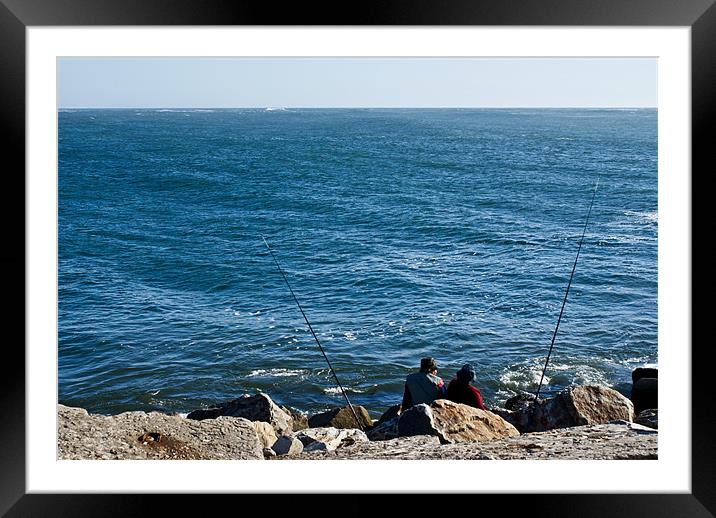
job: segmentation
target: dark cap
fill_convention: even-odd
[[[437,364],[434,359],[430,357],[426,357],[421,359],[420,370],[426,372],[432,371],[433,370],[437,370]]]
[[[476,374],[474,369],[469,363],[464,365],[456,374],[456,377],[460,380],[465,382],[469,382],[475,379]]]

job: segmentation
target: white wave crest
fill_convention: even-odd
[[[542,373],[540,368],[536,366],[526,368],[524,367],[508,371],[501,374],[499,378],[500,382],[510,389],[516,391],[526,390],[535,388],[539,384]],[[544,384],[549,384],[551,380],[546,374],[543,383]]]
[[[628,216],[633,217],[638,220],[645,223],[658,223],[658,211],[645,212],[629,211],[625,211],[624,215]]]
[[[331,387],[323,389],[323,392],[327,394],[342,394],[341,389],[338,387]],[[344,387],[346,392],[357,393],[364,393],[365,391],[363,390],[351,388],[346,388]]]
[[[249,377],[292,377],[299,376],[307,372],[303,370],[287,369],[259,369],[253,371],[246,376]]]

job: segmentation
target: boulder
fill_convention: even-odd
[[[446,400],[438,400],[432,403],[431,408],[437,425],[441,431],[442,435],[441,439],[448,443],[467,442],[485,442],[519,435],[518,430],[499,416],[489,411],[480,409]]]
[[[648,409],[644,410],[638,414],[634,421],[635,423],[654,429],[658,429],[658,409]]]
[[[375,424],[375,426],[379,425],[387,421],[390,421],[394,419],[399,416],[401,408],[401,404],[397,404],[390,407],[385,411]]]
[[[518,430],[499,416],[489,411],[483,410],[446,400],[436,400],[429,406],[425,404],[416,405],[402,413],[398,421],[398,436],[431,435],[437,436],[443,444],[465,442],[485,442],[519,435]]]
[[[371,441],[382,441],[394,439],[399,437],[398,426],[400,416],[396,416],[391,419],[376,423],[376,425],[368,430],[366,434]]]
[[[308,419],[309,428],[322,428],[329,427],[347,429],[361,428],[366,429],[372,426],[373,423],[367,410],[361,406],[353,405],[353,408],[361,423],[357,423],[350,407],[347,406],[330,410],[313,416]]]
[[[644,378],[658,378],[658,368],[640,367],[635,369],[632,373],[632,382],[633,384],[637,383],[639,379]]]
[[[631,399],[636,413],[640,413],[642,410],[658,408],[658,379],[650,377],[641,377],[632,385]]]
[[[404,437],[420,435],[438,435],[432,412],[428,404],[422,403],[423,404],[414,405],[408,409],[402,412],[398,420],[398,433],[400,437]]]
[[[534,401],[535,397],[533,394],[525,393],[521,393],[508,399],[505,404],[505,409],[512,411],[514,411],[529,405],[530,403]]]
[[[555,397],[515,406],[516,410],[499,409],[497,412],[501,417],[515,426],[521,433],[547,431],[552,429],[594,424],[603,424],[615,420],[634,421],[634,407],[631,401],[615,390],[606,387],[596,386],[579,386],[566,389],[559,393]]]
[[[219,460],[264,459],[262,446],[252,422],[242,418],[222,417],[205,421],[190,420],[157,412],[127,412],[113,416],[89,414],[83,409],[58,405],[58,459],[114,459],[186,460],[205,459]]]
[[[274,429],[269,423],[262,421],[251,421],[256,431],[263,448],[269,448],[275,443],[278,438]]]
[[[532,416],[532,409],[531,411],[532,404],[525,404],[525,406],[521,406],[520,410],[509,410],[505,408],[497,407],[492,408],[489,410],[514,426],[522,433],[530,429],[529,423]]]
[[[293,421],[293,432],[298,431],[309,428],[308,419],[306,415],[302,413],[297,410],[284,406],[279,407],[292,417]]]
[[[299,440],[291,436],[280,436],[271,448],[277,456],[290,455],[299,455],[303,450],[303,443]]]
[[[361,442],[368,442],[368,438],[365,433],[357,429],[340,429],[333,427],[326,427],[324,428],[309,428],[293,434],[292,437],[298,440],[303,444],[303,448],[305,452],[316,451],[333,451],[339,448],[352,445]]]
[[[286,412],[276,405],[267,394],[259,393],[253,396],[244,396],[240,398],[220,403],[208,409],[194,411],[188,414],[187,418],[191,420],[197,420],[212,419],[221,416],[241,417],[253,421],[261,421],[270,423],[278,435],[290,434],[293,430],[293,420],[290,414]]]

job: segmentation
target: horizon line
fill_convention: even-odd
[[[59,106],[58,110],[66,109],[83,110],[99,109],[156,110],[177,110],[181,109],[188,110],[207,110],[268,109],[278,111],[292,109],[657,109],[659,106],[240,106],[230,107],[224,106],[220,107],[208,106],[91,106],[84,107],[69,106]]]

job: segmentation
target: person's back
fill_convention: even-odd
[[[479,409],[486,410],[480,391],[469,383],[474,379],[475,373],[471,365],[466,364],[457,373],[455,378],[450,381],[447,390],[447,398],[454,402],[468,405]]]
[[[429,373],[417,372],[407,376],[406,380],[406,384],[410,392],[412,400],[412,405],[415,405],[424,403],[429,404],[443,395],[439,387],[443,385],[443,380],[437,376]]]
[[[403,411],[412,406],[423,403],[428,404],[445,396],[444,382],[441,378],[437,376],[437,366],[435,362],[432,358],[422,358],[420,372],[409,374],[406,379],[404,395],[401,407]]]

